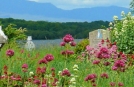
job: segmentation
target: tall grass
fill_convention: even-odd
[[[64,48],[56,45],[57,46],[51,45],[45,46],[41,46],[40,48],[32,50],[33,51],[27,51],[26,49],[17,47],[17,46],[7,44],[1,49],[0,54],[0,63],[1,77],[4,73],[3,74],[3,69],[4,65],[7,65],[10,73],[16,73],[24,77],[24,75],[25,73],[27,77],[31,77],[29,76],[29,72],[33,72],[36,73],[36,68],[39,66],[38,61],[48,54],[52,54],[54,56],[54,60],[50,62],[49,63],[49,71],[53,66],[55,69],[55,74],[59,81],[59,83],[63,83],[62,82],[60,79],[63,77],[59,77],[58,72],[61,71],[66,68],[70,71],[71,75],[71,77],[69,77],[68,83],[70,82],[70,79],[74,77],[75,74],[76,78],[76,83],[74,87],[88,87],[92,87],[92,83],[91,85],[90,81],[86,81],[84,80],[87,75],[89,74],[93,74],[93,73],[97,75],[97,77],[95,81],[96,87],[113,87],[111,86],[110,86],[110,82],[115,82],[116,84],[116,86],[114,87],[119,87],[117,83],[120,82],[121,82],[125,85],[121,87],[133,87],[134,85],[134,65],[128,67],[125,72],[118,72],[111,70],[111,67],[113,63],[112,61],[110,66],[101,66],[95,65],[89,60],[87,61],[79,60],[77,56],[81,54],[74,54],[67,58],[66,63],[67,61],[66,67],[64,66],[65,60],[65,56],[61,55],[60,51],[61,52]],[[6,50],[10,48],[9,47],[14,50],[15,54],[10,59],[6,54]],[[28,64],[28,70],[26,73],[22,72],[22,68],[21,68],[24,63]],[[107,79],[105,78],[101,78],[100,74],[104,73],[104,72],[108,74],[109,77]],[[76,63],[78,66],[78,71],[74,71],[73,67]],[[26,85],[26,87],[36,87],[36,85],[33,86],[32,84],[30,85]],[[69,87],[69,86],[69,85],[65,86],[63,87]],[[54,86],[48,86],[51,87],[56,87]],[[74,86],[70,86],[71,87],[73,87]],[[14,87],[16,86],[11,86]],[[85,57],[84,59],[86,59]]]

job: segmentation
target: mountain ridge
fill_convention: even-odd
[[[65,10],[57,7],[50,3],[39,3],[31,1],[21,0],[16,0],[18,1],[12,0],[8,1],[6,0],[2,0],[2,5],[0,5],[0,18],[9,18],[9,17],[13,18],[29,20],[37,20],[52,21],[63,22],[67,22],[72,21],[70,22],[77,21],[95,21],[99,20],[108,21],[112,21],[114,15],[120,16],[121,12],[122,11],[129,12],[129,8],[120,7],[116,6],[99,7],[85,8],[78,8],[70,10]]]

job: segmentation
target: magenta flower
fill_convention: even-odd
[[[40,84],[40,80],[35,79],[33,83],[39,85]]]
[[[96,57],[100,59],[105,58],[110,58],[111,55],[108,48],[106,47],[102,47],[97,51],[95,51],[95,53]]]
[[[100,60],[95,60],[94,59],[93,64],[99,64],[100,62]]]
[[[10,57],[12,57],[14,55],[14,51],[12,49],[8,49],[6,52],[6,55]]]
[[[123,72],[125,71],[125,60],[123,59],[119,59],[121,60],[117,60],[115,61],[113,66],[112,67],[113,70],[117,70]]]
[[[71,74],[69,70],[66,69],[62,71],[61,75],[64,76],[69,76],[67,77],[71,76]]]
[[[90,75],[86,76],[85,81],[92,80],[98,77],[97,76],[96,74],[88,74]]]
[[[68,43],[75,40],[74,39],[72,36],[73,35],[68,34],[64,36],[63,39],[64,42]]]
[[[43,68],[39,67],[36,69],[36,73],[39,74],[44,74],[46,71],[46,67],[41,67]]]
[[[65,42],[61,42],[60,45],[61,46],[65,46],[66,43]]]
[[[103,65],[108,66],[112,63],[109,62],[104,62]]]
[[[28,67],[28,65],[27,64],[23,64],[22,67],[23,68],[27,69]]]
[[[76,46],[76,44],[73,40],[72,42],[70,42],[71,47],[72,46]]]
[[[113,87],[117,84],[114,82],[110,82],[110,86]]]
[[[121,82],[119,82],[118,85],[120,87],[125,85]]]
[[[91,51],[95,48],[93,48],[88,45],[87,44],[86,48],[87,51]]]
[[[22,66],[22,70],[23,72],[27,72],[28,66],[27,64],[23,64]]]
[[[43,85],[40,87],[49,87],[45,84],[41,84]]]
[[[103,73],[100,75],[102,78],[106,78],[107,79],[109,77],[107,73]]]
[[[38,61],[40,62],[37,63],[42,64],[47,64],[49,62],[44,58]]]
[[[44,58],[49,62],[53,60],[54,60],[54,56],[51,54],[47,54]]]
[[[62,51],[61,54],[66,56],[70,56],[70,55],[74,54],[74,51],[68,50],[64,50],[66,51]]]

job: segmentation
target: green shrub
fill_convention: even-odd
[[[84,39],[80,41],[77,45],[75,49],[75,53],[77,54],[83,52],[86,48],[87,45],[89,45],[89,39]]]

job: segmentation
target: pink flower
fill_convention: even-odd
[[[119,82],[118,85],[120,87],[125,85],[121,82]]]
[[[119,68],[115,66],[114,67],[113,65],[112,70],[117,70]]]
[[[51,54],[47,54],[44,58],[49,62],[53,60],[54,58],[55,57]]]
[[[49,87],[45,84],[41,84],[43,85],[40,87]]]
[[[66,56],[70,56],[70,55],[74,54],[74,52],[70,50],[64,50],[66,51],[62,51],[61,54]]]
[[[72,36],[73,35],[68,34],[63,37],[63,41],[67,43],[75,40],[74,39]]]
[[[97,75],[95,74],[88,74],[90,75],[86,76],[85,81],[91,80],[97,78]]]
[[[66,69],[62,71],[61,75],[64,76],[69,76],[67,77],[71,76],[71,74],[69,70]]]
[[[44,58],[40,60],[39,59],[39,64],[47,64],[49,62]]]
[[[12,49],[8,49],[6,52],[6,55],[10,57],[12,57],[14,55],[14,51]]]
[[[65,42],[61,42],[60,45],[61,46],[65,46],[66,43]]]
[[[106,78],[107,79],[109,77],[107,73],[103,73],[100,75],[102,78]]]
[[[51,71],[55,71],[55,68],[51,68]]]
[[[27,64],[23,64],[22,67],[23,68],[27,69],[28,67],[28,65]]]
[[[35,79],[33,83],[39,85],[40,84],[40,80]]]
[[[113,87],[117,84],[114,82],[110,82],[110,86]]]
[[[94,59],[93,64],[99,64],[100,62],[100,60],[95,60]]]
[[[92,51],[94,49],[88,45],[86,47],[87,52],[88,51]]]
[[[44,74],[46,71],[46,67],[41,67],[43,68],[39,67],[36,69],[36,73],[39,74]]]
[[[108,66],[112,63],[109,62],[104,62],[103,65]]]
[[[72,41],[73,42],[70,42],[71,47],[72,46],[76,46],[76,43]]]

